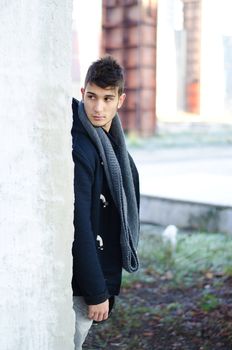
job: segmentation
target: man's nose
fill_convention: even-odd
[[[97,113],[101,113],[103,110],[103,101],[99,100],[96,100],[95,106],[94,106],[96,114]]]

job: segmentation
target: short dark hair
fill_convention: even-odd
[[[91,64],[87,72],[85,80],[85,88],[88,83],[92,83],[102,88],[111,87],[118,87],[118,92],[120,96],[124,90],[124,74],[123,69],[115,59],[112,56],[108,55],[103,57],[96,61]]]

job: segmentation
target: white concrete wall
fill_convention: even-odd
[[[71,124],[70,96],[71,86],[71,24],[72,0],[23,0],[5,0],[1,2],[0,21],[0,152],[1,156],[0,169],[0,344],[1,350],[66,350],[73,349],[73,323],[72,300],[70,283],[71,277],[71,245],[73,233],[72,216],[73,197],[72,192],[72,171],[70,130]]]

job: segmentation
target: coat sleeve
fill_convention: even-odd
[[[74,211],[74,227],[75,231],[72,251],[73,255],[73,283],[77,285],[87,304],[92,305],[98,304],[103,302],[110,297],[109,296],[106,284],[97,253],[97,247],[91,221],[91,209],[94,204],[92,201],[92,189],[94,178],[94,169],[91,168],[90,161],[85,158],[80,152],[73,151],[74,169],[74,192],[75,196]]]

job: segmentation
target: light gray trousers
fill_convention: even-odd
[[[90,329],[92,325],[93,321],[88,318],[88,307],[86,303],[85,302],[83,297],[75,296],[73,298],[73,308],[75,312],[75,331],[74,338],[75,350],[82,350],[82,346]]]

